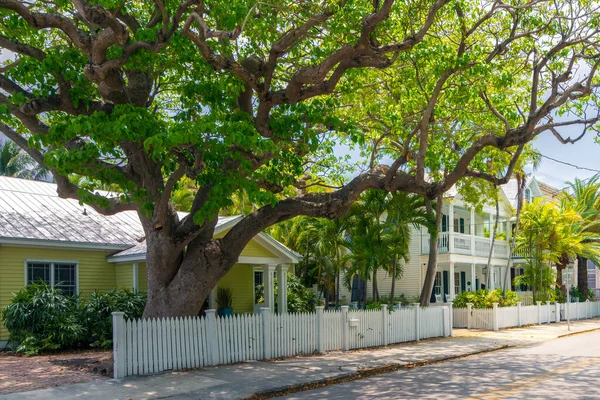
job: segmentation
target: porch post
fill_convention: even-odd
[[[287,313],[287,277],[288,265],[281,264],[277,266],[278,291],[278,313],[280,314]]]
[[[452,202],[449,202],[448,207],[449,207],[448,222],[448,228],[449,240],[448,249],[450,254],[454,253],[454,206]]]
[[[453,301],[456,294],[455,291],[455,278],[454,276],[455,272],[455,268],[454,270],[455,264],[451,262],[449,264],[449,291],[449,295],[452,300],[450,301]]]
[[[218,307],[216,302],[217,294],[217,286],[216,286],[209,292],[208,301],[209,305],[209,309],[216,310]]]
[[[473,208],[471,208],[470,211],[470,232],[471,238],[470,236],[471,242],[471,255],[475,255],[475,228],[476,230],[475,221],[475,212]],[[473,288],[475,284],[474,281],[474,277],[472,280],[472,286]]]
[[[276,265],[268,264],[270,265],[263,265],[263,271],[264,293],[264,308],[268,308],[270,313],[274,313],[275,309],[274,284],[274,274]]]
[[[476,264],[471,264],[471,287],[470,289],[473,293],[476,289]]]
[[[490,290],[490,291],[495,289],[495,284],[494,280],[495,276],[494,272],[496,267],[492,265],[490,265],[488,272],[489,276],[490,274],[489,281],[490,284],[488,289]]]

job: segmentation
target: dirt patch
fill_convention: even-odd
[[[87,351],[77,351],[27,357],[8,352],[0,352],[0,395],[11,393],[49,388],[110,378],[112,374],[112,351]]]

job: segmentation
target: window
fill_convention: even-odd
[[[77,294],[77,264],[73,263],[49,262],[27,262],[26,280],[28,284],[39,282],[43,282],[55,288],[62,290],[64,294],[71,296]]]
[[[442,276],[441,271],[437,271],[436,274],[434,287],[434,291],[436,295],[441,295],[442,293]]]
[[[465,219],[463,218],[455,218],[454,221],[454,232],[459,233],[465,233]]]
[[[525,190],[524,195],[524,199],[528,202],[532,201],[531,200],[531,192],[529,188],[528,188],[526,189]]]
[[[254,273],[254,286],[255,288],[263,284],[263,271],[259,270],[255,270]]]
[[[455,290],[454,292],[455,294],[459,294],[461,285],[460,284],[460,272],[455,272],[454,275],[454,282]]]

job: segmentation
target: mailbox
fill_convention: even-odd
[[[351,319],[353,318],[349,319],[349,327],[357,327],[359,324],[359,319]]]

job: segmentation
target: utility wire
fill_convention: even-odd
[[[566,165],[577,169],[582,170],[593,172],[600,173],[600,169],[594,169],[580,166],[563,161],[541,154],[540,153],[541,157],[542,157],[558,163]]]

